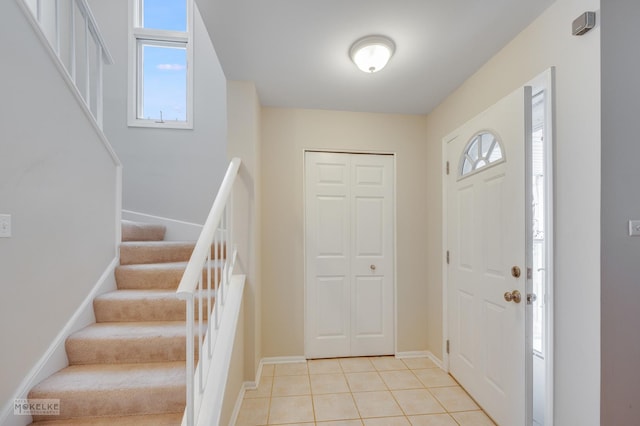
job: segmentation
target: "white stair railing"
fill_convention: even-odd
[[[228,292],[237,253],[234,245],[231,222],[233,205],[231,195],[233,187],[241,162],[239,158],[234,158],[229,166],[212,207],[177,290],[178,297],[186,301],[186,359],[187,389],[185,415],[186,425],[191,426],[195,424],[206,387],[209,369],[214,362],[214,351],[218,329],[226,320],[225,299]],[[199,343],[196,353],[195,342]],[[194,321],[197,313],[197,325]],[[207,401],[213,404],[217,401]],[[233,348],[228,348],[229,353]]]
[[[105,64],[113,64],[113,59],[102,36],[92,12],[86,0],[16,0],[20,5],[30,13],[27,13],[36,29],[40,31],[41,36],[47,40],[52,52],[68,76],[73,86],[85,104],[91,115],[96,121],[101,130],[103,126],[103,68]]]

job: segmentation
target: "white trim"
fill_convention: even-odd
[[[166,229],[165,241],[172,241],[197,240],[202,231],[203,225],[179,220],[163,217],[128,210],[122,209],[122,219],[148,223],[164,225]]]
[[[440,369],[445,370],[443,361],[434,355],[431,351],[426,351],[428,352],[427,357],[436,365],[440,368]]]
[[[233,411],[232,411],[229,422],[229,426],[235,426],[237,421],[244,398],[246,390],[253,389],[255,388],[250,385],[253,383],[255,386],[255,382],[245,382],[242,385],[235,402]]]
[[[122,207],[123,187],[122,166],[116,166],[115,193],[115,253],[119,253],[119,248],[122,241]]]
[[[38,362],[33,367],[21,382],[16,391],[3,408],[0,417],[0,424],[7,426],[23,426],[31,422],[30,416],[13,416],[13,401],[17,398],[25,398],[33,387],[59,370],[68,366],[65,344],[67,337],[76,331],[96,322],[93,310],[93,301],[96,296],[116,289],[114,271],[119,262],[119,256],[116,256],[109,264],[103,272],[94,286],[65,325],[54,339]]]
[[[261,364],[278,364],[301,363],[306,363],[307,359],[305,356],[284,356],[280,357],[270,357],[261,359]]]
[[[438,367],[444,371],[442,360],[436,357],[432,352],[427,350],[428,351],[417,351],[397,352],[395,356],[398,359],[424,358],[428,358]]]
[[[421,358],[428,357],[430,353],[430,351],[406,351],[402,352],[396,352],[395,357],[399,359]]]
[[[555,257],[554,250],[555,244],[554,211],[555,188],[554,173],[555,131],[556,127],[555,122],[555,67],[551,67],[539,75],[529,83],[537,91],[541,89],[545,89],[545,153],[544,157],[545,165],[545,227],[545,246],[546,256],[545,263],[547,300],[546,305],[546,315],[544,351],[545,373],[545,411],[544,422],[545,426],[553,426],[554,422],[554,323],[554,284],[555,272],[554,263]]]
[[[442,187],[442,251],[441,255],[442,275],[442,358],[441,368],[445,371],[449,373],[449,355],[446,350],[446,343],[449,338],[448,307],[448,265],[446,261],[446,255],[448,248],[448,237],[447,233],[448,229],[448,212],[447,208],[448,202],[447,178],[446,167],[448,155],[448,144],[458,136],[457,134],[451,134],[442,139],[442,160],[441,165]],[[452,173],[452,165],[449,165],[449,172]]]

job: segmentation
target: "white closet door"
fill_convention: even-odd
[[[306,152],[305,157],[305,196],[306,302],[306,350],[308,358],[393,354],[394,350],[394,327],[393,190],[393,157],[388,155],[376,155]]]

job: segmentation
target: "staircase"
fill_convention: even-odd
[[[186,323],[185,302],[178,299],[175,293],[195,243],[163,241],[165,230],[162,226],[123,221],[120,263],[115,272],[117,290],[97,297],[94,301],[95,323],[69,336],[65,344],[69,365],[34,387],[29,394],[29,399],[60,399],[60,416],[34,416],[34,425],[152,425],[157,426],[180,425],[184,411],[186,387],[185,362]]]

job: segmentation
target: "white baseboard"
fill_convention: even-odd
[[[166,227],[166,231],[165,240],[170,241],[174,241],[197,240],[202,231],[203,225],[167,218],[131,211],[122,209],[122,219],[147,223],[163,225]]]
[[[283,357],[273,357],[263,358],[260,363],[260,371],[263,364],[277,364],[298,363],[302,363],[307,361],[306,357],[302,356],[287,356]]]
[[[395,357],[400,359],[407,358],[417,358],[428,357],[430,352],[428,351],[407,351],[403,352],[396,352]]]
[[[229,426],[235,426],[244,398],[246,390],[253,389],[255,388],[255,382],[244,382],[239,393],[234,406],[229,422]]]
[[[445,370],[443,361],[436,357],[432,352],[428,351],[427,352],[427,357],[430,358],[432,362],[437,365],[440,369]]]
[[[289,356],[287,357],[276,357],[264,358],[260,360],[256,375],[255,381],[248,381],[244,382],[236,400],[235,406],[230,419],[229,426],[234,426],[236,422],[247,390],[254,390],[258,388],[262,375],[263,364],[275,364],[298,363],[307,362],[306,357],[302,356]]]
[[[405,358],[419,358],[424,357],[428,358],[441,369],[444,369],[442,360],[438,359],[431,351],[408,351],[406,352],[397,352],[395,356],[400,359]]]
[[[24,426],[31,423],[31,416],[13,416],[13,403],[14,399],[26,398],[30,390],[36,385],[59,370],[68,366],[68,361],[65,348],[66,338],[73,333],[95,322],[95,316],[93,310],[93,300],[99,295],[116,289],[114,271],[119,262],[119,256],[112,260],[89,293],[69,320],[58,334],[41,358],[25,377],[19,386],[16,392],[3,408],[0,417],[0,424],[4,426]]]

